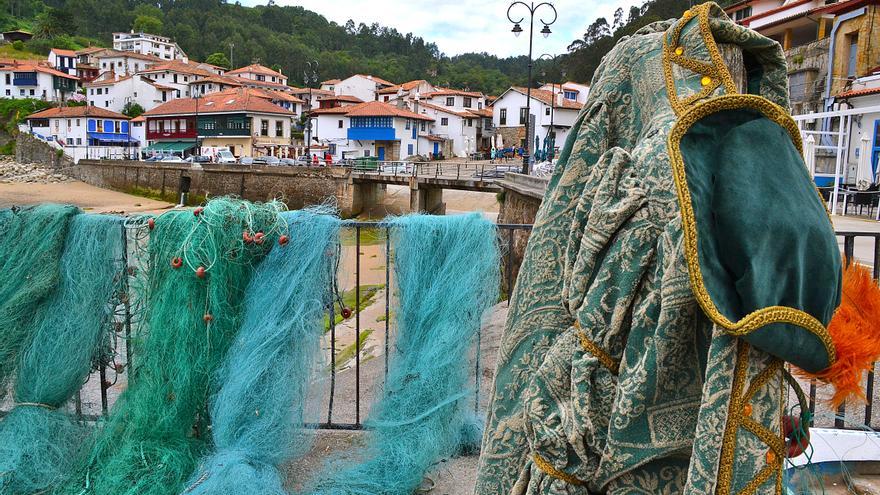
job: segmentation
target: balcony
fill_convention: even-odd
[[[350,127],[347,132],[347,136],[349,140],[362,140],[385,141],[389,141],[396,140],[395,127]]]
[[[14,72],[13,83],[14,86],[38,86],[37,76],[36,72]]]

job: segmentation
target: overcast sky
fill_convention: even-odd
[[[403,33],[411,32],[437,44],[441,51],[448,55],[483,51],[503,57],[525,53],[528,47],[522,36],[515,38],[511,32],[512,25],[506,18],[507,7],[511,4],[511,0],[429,0],[275,0],[278,5],[298,5],[321,14],[330,20],[343,25],[349,18],[358,23],[370,24],[374,22],[397,29]],[[553,32],[547,40],[537,34],[542,26],[536,23],[535,56],[545,53],[557,54],[564,52],[571,41],[582,36],[587,26],[599,17],[606,17],[610,22],[616,8],[623,7],[626,12],[630,5],[642,3],[638,0],[556,0],[552,2],[559,13],[557,21],[550,27]],[[528,14],[528,9],[518,4],[510,13],[514,20]],[[536,11],[536,17],[552,18],[552,11],[545,6]],[[243,0],[247,4],[265,4],[265,1]]]

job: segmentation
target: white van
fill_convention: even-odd
[[[227,149],[225,150],[219,150],[216,155],[216,163],[236,163],[237,161],[236,157]]]

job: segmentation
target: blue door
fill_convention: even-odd
[[[876,176],[880,163],[878,163],[878,159],[880,159],[880,119],[875,120],[873,141],[872,146],[872,157],[871,155],[872,170],[875,176]]]
[[[412,139],[416,139],[417,137],[417,129],[415,124],[414,123],[412,127],[412,131],[411,135]]]
[[[377,156],[379,161],[384,161],[385,159],[385,150],[384,146],[378,146],[377,149]]]
[[[433,153],[434,155],[438,155],[439,153],[439,144],[438,142],[434,142],[433,147]]]

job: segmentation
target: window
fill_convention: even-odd
[[[369,149],[365,149],[367,150],[364,150],[364,157],[370,157],[371,155],[371,153]]]
[[[81,124],[80,123],[80,119],[76,119],[76,125],[78,128]]]
[[[81,138],[77,137],[79,138],[76,138],[76,145],[81,145],[82,143],[82,142]]]
[[[367,127],[385,127],[383,128],[393,127],[393,122],[392,117],[352,117],[351,120],[350,127],[354,128]]]
[[[72,123],[71,119],[67,119],[67,126],[68,128],[72,127]]]
[[[573,100],[573,101],[577,100],[577,92],[571,91],[566,91],[568,90],[564,91],[564,98],[569,100]]]
[[[8,89],[6,89],[5,92],[6,96],[11,96],[11,91]]]
[[[407,119],[405,124],[405,128],[406,130],[410,130],[411,129],[412,121],[409,119]]]
[[[446,117],[442,118],[441,119],[441,126],[448,126],[448,118],[444,118]]]
[[[388,102],[390,97],[386,95],[385,97],[384,95],[384,101],[387,102]]]
[[[341,129],[343,128],[343,120],[338,120],[338,128]]]
[[[109,107],[109,101],[105,101],[105,108]]]
[[[499,124],[502,125],[506,125],[507,117],[507,110],[506,108],[502,108],[501,110],[500,108],[499,119]]]
[[[261,128],[260,135],[263,136],[268,136],[269,122],[268,120],[261,120]]]
[[[5,82],[7,85],[11,84],[11,75],[8,73],[6,73],[5,76]]]
[[[114,132],[118,134],[122,132],[121,129],[121,121],[114,121]]]
[[[482,101],[478,101],[477,107],[479,111],[480,110],[483,108],[483,104]]]
[[[446,106],[454,106],[454,97],[447,97],[446,100]]]
[[[137,98],[138,95],[137,92],[133,92],[133,97]]]
[[[545,108],[545,114],[546,116],[550,116],[551,112],[551,108],[549,106]]]
[[[35,90],[34,89],[31,89],[30,88],[29,93],[32,97],[35,93]]]
[[[849,43],[848,63],[847,70],[847,77],[855,77],[857,70],[857,60],[858,40],[858,36],[857,32],[847,36]]]
[[[519,124],[521,125],[525,125],[527,121],[528,116],[527,111],[529,110],[525,107],[521,107],[520,109],[519,120]]]
[[[424,132],[426,129],[426,122],[422,120],[420,129]]]
[[[467,126],[469,127],[473,127],[473,119],[469,118],[468,120],[467,118]]]
[[[25,96],[25,91],[24,89],[20,89],[20,96]]]
[[[739,10],[734,13],[734,20],[737,22],[741,21],[746,18],[752,16],[752,8],[753,7],[749,6],[745,8],[740,10]]]
[[[413,154],[414,149],[413,144],[408,144],[408,156],[412,156],[414,153]]]
[[[283,137],[283,121],[276,121],[276,125],[275,134],[276,137]]]
[[[471,97],[463,97],[463,107],[467,108],[471,108],[472,101]]]
[[[176,74],[173,74],[173,81],[174,83],[178,83],[178,74],[174,73]]]

